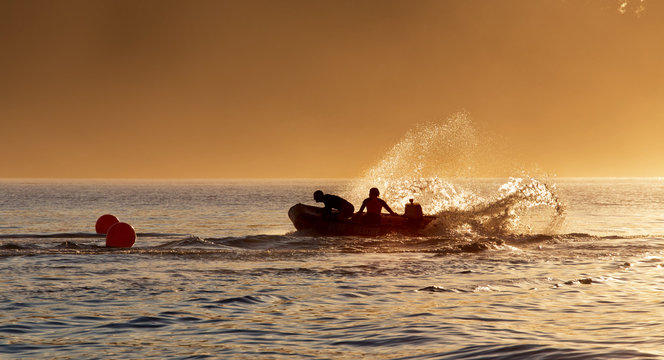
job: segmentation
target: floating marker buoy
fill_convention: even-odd
[[[98,234],[107,234],[109,228],[113,225],[119,222],[118,218],[110,214],[105,214],[98,218],[97,223],[96,221],[95,229]]]
[[[134,229],[131,225],[122,222],[118,222],[110,227],[106,236],[106,247],[131,248],[135,242],[136,238],[136,233]]]

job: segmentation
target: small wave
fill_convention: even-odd
[[[344,340],[333,342],[330,345],[337,346],[371,347],[395,347],[411,345],[412,346],[430,343],[434,343],[440,339],[435,337],[414,335],[406,335],[404,336],[380,336],[368,339],[362,339]]]
[[[416,290],[418,292],[447,292],[460,293],[471,292],[467,290],[453,288],[451,289],[446,288],[438,286],[427,286],[427,287]]]
[[[442,248],[435,249],[436,256],[443,256],[452,254],[469,253],[476,253],[491,250],[495,250],[502,249],[505,243],[502,239],[495,239],[491,238],[482,240],[464,244],[459,244]]]
[[[65,232],[61,233],[29,233],[19,234],[21,233],[13,234],[0,234],[0,240],[5,239],[55,239],[94,239],[105,238],[106,234],[102,234],[87,232]],[[184,236],[187,234],[159,233],[137,233],[137,238],[158,237],[163,237]]]
[[[592,235],[584,233],[571,233],[566,235],[569,237],[580,238],[584,238],[593,237]]]
[[[30,326],[14,324],[12,325],[4,325],[0,326],[0,333],[19,334],[24,334],[32,332],[33,330]]]
[[[106,324],[98,326],[100,328],[109,328],[118,330],[125,329],[136,329],[155,328],[159,328],[167,326],[171,324],[172,320],[166,318],[149,316],[142,316],[130,320],[125,322],[119,322]]]
[[[505,345],[501,344],[499,345],[477,345],[464,347],[454,351],[432,354],[428,354],[427,357],[439,359],[532,359],[612,359],[659,358],[658,355],[650,354],[632,350],[619,350],[608,348],[600,348],[588,350],[584,350],[555,347],[535,344],[513,344]],[[399,358],[403,360],[410,359],[423,358],[419,355],[417,356]]]
[[[247,305],[263,303],[269,303],[277,301],[286,300],[287,298],[279,296],[267,295],[246,295],[248,296],[233,297],[219,300],[214,303],[219,304],[234,304]]]
[[[38,239],[43,238],[45,239],[50,238],[69,238],[73,239],[80,238],[95,238],[104,237],[105,235],[95,233],[79,232],[68,232],[66,233],[47,233],[25,234],[0,234],[0,239],[25,239],[34,238]]]
[[[148,232],[144,233],[137,233],[137,237],[164,237],[162,238],[171,237],[178,237],[187,236],[187,234],[175,233],[165,233],[151,232]],[[106,235],[101,235],[104,236]]]
[[[564,285],[570,286],[575,285],[581,285],[581,284],[585,285],[589,285],[594,283],[598,283],[600,281],[594,280],[591,278],[582,278],[578,279],[572,280],[567,281],[562,284],[556,284],[552,287],[557,288],[561,287]]]
[[[237,297],[229,298],[217,301],[216,303],[219,304],[232,304],[236,303],[243,304],[253,304],[260,303],[264,302],[259,298],[254,296],[244,296],[240,297]]]
[[[57,246],[57,248],[74,249],[80,249],[81,247],[81,245],[75,243],[70,241],[66,241]]]
[[[195,236],[190,236],[183,239],[178,240],[170,241],[164,244],[158,245],[157,248],[170,248],[193,247],[219,247],[215,242]]]
[[[222,245],[235,248],[260,250],[275,249],[310,249],[321,243],[313,238],[309,238],[311,241],[295,236],[283,235],[250,235],[250,236],[216,238],[207,238],[206,241],[210,241],[218,245]]]
[[[28,249],[28,247],[27,246],[23,246],[11,243],[7,244],[0,245],[0,249],[5,250],[21,250]]]

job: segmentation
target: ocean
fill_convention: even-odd
[[[311,196],[315,190],[341,195],[358,206],[368,192],[365,182],[354,180],[120,181],[91,180],[0,180],[0,359],[359,359],[630,359],[664,358],[664,180],[607,178],[538,179],[525,177],[500,179],[451,179],[433,178],[381,183],[382,195],[399,214],[410,196],[439,219],[419,236],[390,235],[378,237],[327,237],[296,232],[286,213],[296,203],[315,204]],[[131,249],[105,248],[105,236],[94,233],[96,219],[107,212],[134,226],[139,236]]]

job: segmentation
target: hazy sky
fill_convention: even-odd
[[[420,122],[443,120],[464,109],[478,126],[520,163],[557,176],[664,176],[664,1],[630,1],[622,8],[617,0],[393,1],[386,0],[148,1],[67,1],[0,0],[0,150],[2,154],[0,177],[91,178],[141,178],[356,177],[381,158],[410,129]]]

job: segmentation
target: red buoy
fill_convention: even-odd
[[[133,227],[126,223],[122,222],[118,222],[110,227],[106,236],[106,247],[131,248],[135,242],[136,238],[136,233]]]
[[[98,234],[107,234],[109,228],[113,225],[119,222],[118,218],[110,214],[105,214],[98,218],[97,223],[96,221],[95,229]]]

